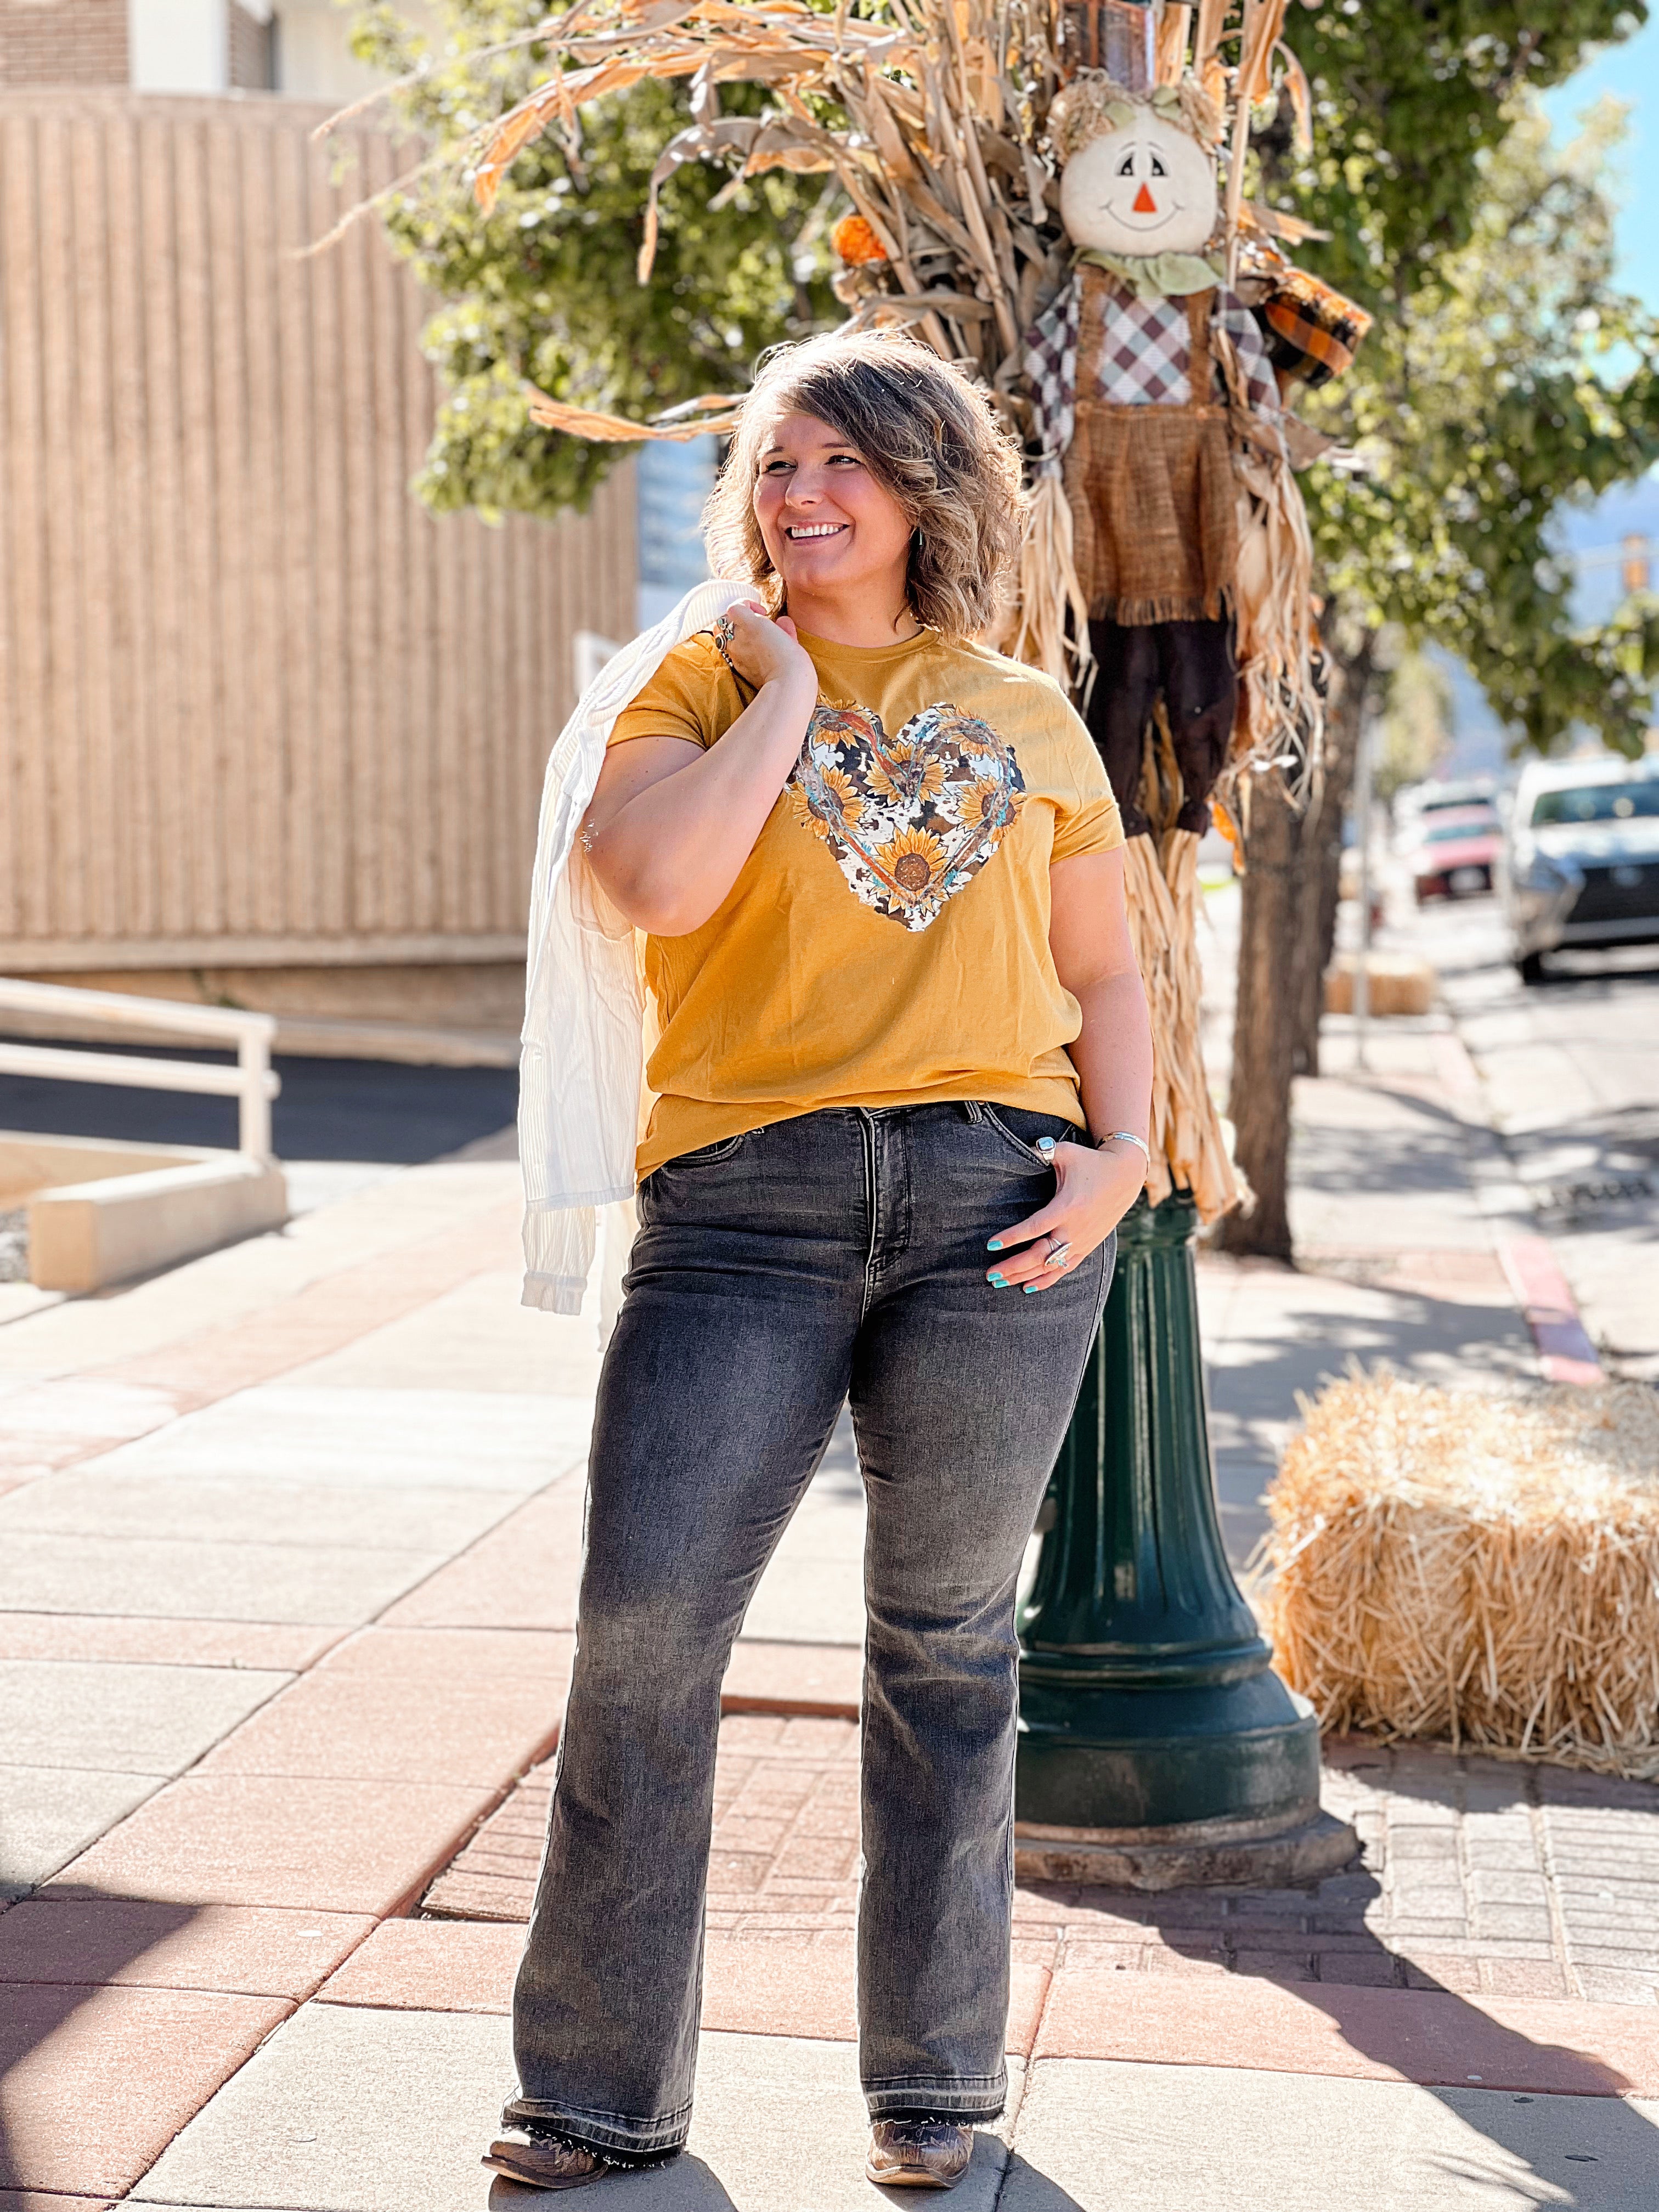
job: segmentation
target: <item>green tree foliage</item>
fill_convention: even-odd
[[[684,165],[663,188],[661,240],[650,285],[635,282],[647,180],[663,144],[690,119],[686,89],[648,82],[584,111],[580,163],[568,162],[555,136],[540,137],[521,153],[488,217],[474,204],[461,165],[477,127],[506,110],[547,72],[545,48],[487,51],[547,18],[538,0],[443,0],[444,39],[430,45],[386,3],[356,16],[352,43],[360,58],[396,76],[420,70],[417,82],[392,95],[399,118],[452,163],[431,169],[390,204],[386,228],[419,278],[447,303],[428,322],[422,342],[446,387],[418,492],[434,510],[518,511],[548,517],[585,505],[605,472],[633,447],[585,443],[538,428],[526,414],[524,380],[561,398],[641,419],[703,391],[742,391],[763,349],[841,317],[829,287],[823,179],[775,174],[733,187],[727,175],[701,162]],[[726,112],[758,112],[765,94],[742,86],[721,88]]]
[[[1348,477],[1319,467],[1303,478],[1326,590],[1362,625],[1390,622],[1463,656],[1516,735],[1545,746],[1577,722],[1627,748],[1638,742],[1659,659],[1659,632],[1645,604],[1593,634],[1576,632],[1553,523],[1562,507],[1642,473],[1659,455],[1659,331],[1637,304],[1613,293],[1605,172],[1617,125],[1603,112],[1566,156],[1553,152],[1529,94],[1570,75],[1590,46],[1634,28],[1645,9],[1615,0],[1559,0],[1545,10],[1499,0],[1329,0],[1292,7],[1286,33],[1313,84],[1313,149],[1294,150],[1287,112],[1260,140],[1267,192],[1332,234],[1298,258],[1371,307],[1378,320],[1349,374],[1304,411],[1360,448],[1372,472]],[[649,83],[585,111],[582,160],[572,165],[550,135],[524,149],[489,217],[471,199],[460,159],[472,133],[546,73],[546,48],[490,49],[546,18],[539,0],[441,0],[444,35],[429,48],[386,0],[357,16],[356,50],[382,70],[423,72],[394,104],[435,153],[452,156],[393,203],[387,221],[396,246],[442,301],[424,340],[447,388],[419,491],[431,507],[553,514],[580,504],[626,447],[585,445],[537,428],[526,415],[522,382],[622,414],[643,415],[704,390],[740,390],[765,346],[841,317],[828,284],[823,180],[775,175],[734,187],[721,171],[689,162],[664,187],[662,240],[651,284],[635,283],[647,175],[662,146],[690,114],[685,88]],[[763,91],[725,87],[726,109],[757,110]]]
[[[1413,640],[1437,642],[1464,659],[1517,740],[1546,749],[1574,724],[1594,727],[1614,747],[1638,750],[1659,665],[1659,629],[1646,603],[1632,605],[1601,629],[1579,631],[1571,616],[1571,566],[1560,554],[1560,512],[1644,473],[1659,457],[1659,324],[1614,289],[1607,167],[1621,130],[1621,112],[1605,102],[1565,153],[1554,149],[1532,94],[1571,75],[1589,46],[1634,29],[1646,11],[1611,0],[1571,0],[1541,11],[1476,0],[1445,6],[1431,0],[1328,0],[1314,12],[1293,8],[1286,33],[1313,79],[1315,145],[1310,156],[1293,153],[1287,117],[1268,131],[1262,157],[1269,185],[1333,236],[1297,258],[1372,309],[1378,320],[1349,374],[1302,410],[1359,447],[1372,473],[1350,477],[1317,468],[1303,479],[1325,586],[1364,623],[1400,623]]]
[[[1566,156],[1553,155],[1543,118],[1530,112],[1480,165],[1480,192],[1468,236],[1376,327],[1327,415],[1356,442],[1375,472],[1353,477],[1322,471],[1306,486],[1323,573],[1335,592],[1463,657],[1503,720],[1531,745],[1546,749],[1574,722],[1596,728],[1612,745],[1638,750],[1659,660],[1659,627],[1646,604],[1632,604],[1601,629],[1578,630],[1571,617],[1572,565],[1559,551],[1559,512],[1644,472],[1659,459],[1659,326],[1637,303],[1611,290],[1611,219],[1601,179],[1618,118],[1604,111]]]
[[[1508,134],[1511,103],[1519,94],[1545,90],[1574,74],[1589,49],[1626,36],[1646,20],[1646,0],[1553,0],[1544,8],[1526,0],[1322,0],[1291,7],[1284,35],[1310,74],[1314,97],[1314,150],[1291,165],[1281,137],[1279,167],[1291,167],[1304,213],[1334,234],[1319,255],[1320,268],[1338,287],[1376,308],[1397,302],[1433,272],[1443,256],[1468,242],[1477,220],[1479,166]]]

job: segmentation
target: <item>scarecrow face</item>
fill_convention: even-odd
[[[1138,109],[1130,121],[1087,142],[1066,162],[1060,181],[1060,213],[1073,244],[1130,256],[1200,252],[1214,228],[1218,207],[1215,161],[1194,137],[1151,109]]]

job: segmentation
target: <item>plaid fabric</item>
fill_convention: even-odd
[[[1074,430],[1077,352],[1080,324],[1081,282],[1074,276],[1025,335],[1024,375],[1035,412],[1036,437],[1042,449],[1041,471],[1059,474]]]
[[[1290,375],[1298,375],[1313,389],[1347,370],[1370,319],[1357,308],[1344,315],[1318,303],[1310,306],[1287,293],[1270,296],[1256,312],[1265,323],[1267,349],[1274,364]],[[1334,294],[1328,296],[1340,307],[1348,305]]]
[[[1145,300],[1119,293],[1100,367],[1099,399],[1115,404],[1181,404],[1189,399],[1190,345],[1187,309],[1182,298]],[[1058,470],[1074,433],[1078,343],[1083,280],[1073,277],[1026,335],[1025,370],[1046,470]],[[1255,315],[1233,293],[1222,289],[1215,321],[1235,343],[1252,409],[1276,422],[1281,411],[1277,386]],[[1224,397],[1218,369],[1215,374],[1213,398]]]
[[[1254,411],[1277,423],[1283,410],[1278,385],[1262,340],[1261,328],[1250,309],[1234,294],[1224,289],[1220,294],[1220,311],[1215,320],[1233,341],[1244,377],[1249,404]]]

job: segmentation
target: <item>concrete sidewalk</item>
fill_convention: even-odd
[[[1218,1494],[1230,1553],[1241,1565],[1267,1525],[1260,1503],[1301,1398],[1357,1362],[1382,1363],[1444,1387],[1477,1387],[1539,1376],[1538,1347],[1504,1263],[1505,1247],[1536,1228],[1490,1127],[1481,1079],[1448,1013],[1371,1024],[1364,1070],[1356,1066],[1352,1022],[1328,1015],[1322,1030],[1322,1076],[1297,1081],[1292,1106],[1291,1218],[1297,1264],[1292,1268],[1200,1250],[1198,1272]],[[1205,905],[1205,1052],[1213,1089],[1224,1097],[1229,1071],[1240,893],[1236,883],[1211,890]]]
[[[420,2212],[531,2203],[476,2164],[512,2072],[506,2014],[570,1649],[596,1331],[517,1306],[517,1168],[477,1158],[389,1176],[263,1238],[122,1291],[69,1303],[15,1289],[0,1342],[0,2212],[65,2212],[118,2201],[280,2212]],[[1010,2045],[1015,2094],[957,2201],[1009,2212],[1366,2212],[1483,2203],[1650,2209],[1659,2195],[1659,1790],[1352,1742],[1329,1747],[1328,1802],[1359,1825],[1365,1859],[1317,1891],[1237,1896],[1021,1890]],[[850,1954],[861,1510],[854,1457],[839,1443],[768,1574],[727,1679],[696,2154],[655,2175],[607,2180],[590,2201],[684,2212],[826,2212],[865,2202]],[[1305,1085],[1297,1103],[1297,1218],[1310,1261],[1301,1272],[1200,1261],[1216,1430],[1230,1539],[1242,1553],[1296,1395],[1357,1353],[1462,1382],[1536,1370],[1482,1206],[1480,1137],[1442,1026],[1392,1031],[1385,1082]]]

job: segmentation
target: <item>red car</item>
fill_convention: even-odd
[[[1418,904],[1433,896],[1451,898],[1491,891],[1494,868],[1502,844],[1501,825],[1495,808],[1488,803],[1475,804],[1429,811],[1425,814],[1407,853]]]

